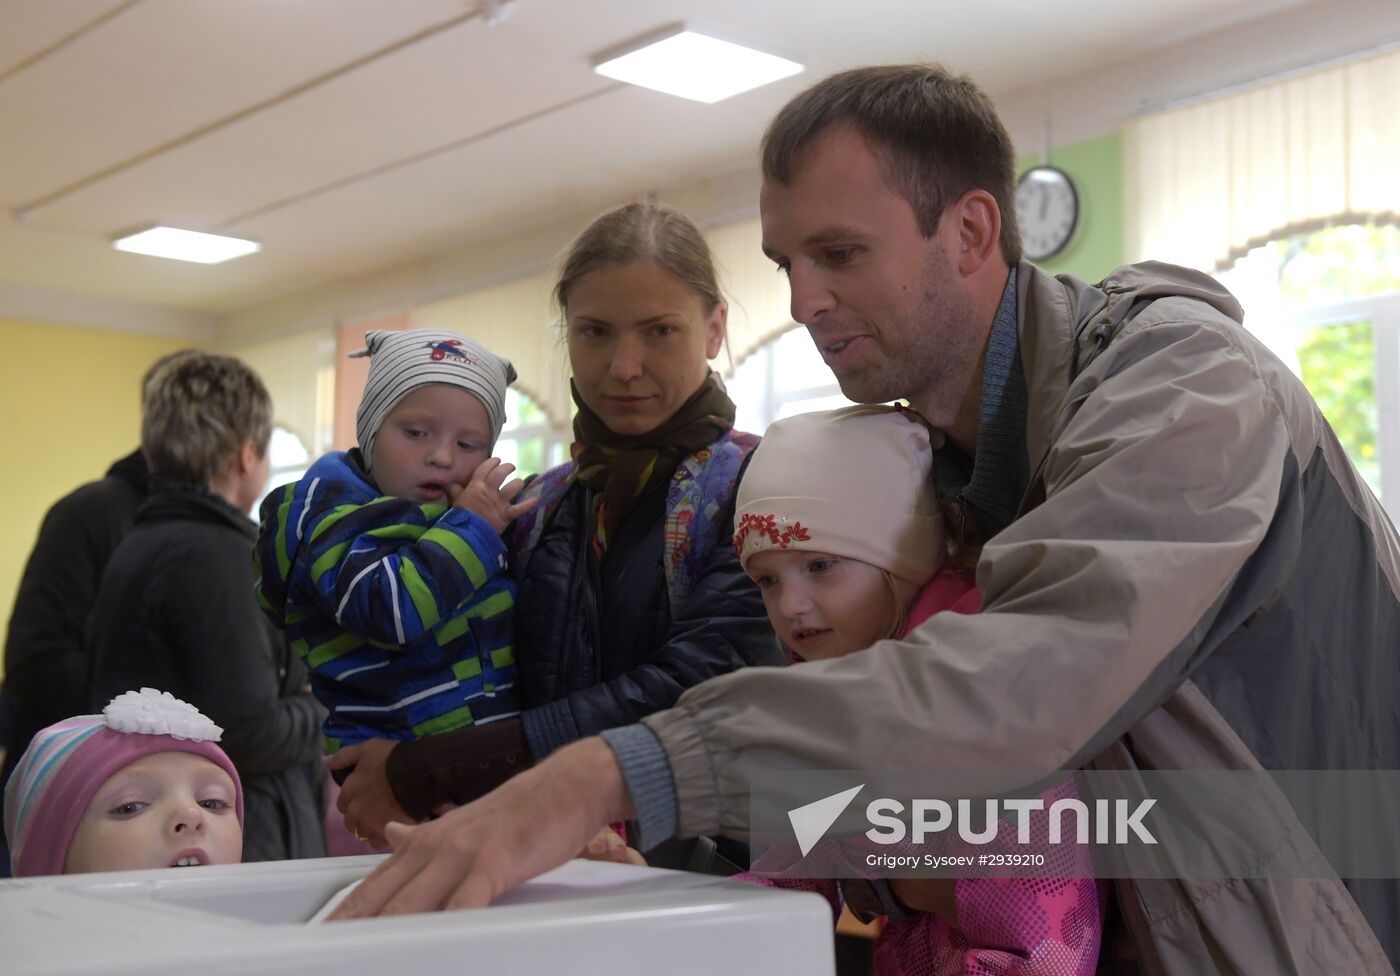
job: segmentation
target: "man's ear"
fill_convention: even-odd
[[[989,261],[1000,256],[1001,214],[995,198],[986,190],[974,189],[966,193],[949,208],[949,215],[955,218],[954,224],[957,235],[957,265],[961,275],[968,276],[976,273]]]

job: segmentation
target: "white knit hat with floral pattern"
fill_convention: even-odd
[[[833,411],[803,414],[775,422],[768,429],[747,468],[737,493],[734,543],[743,566],[755,553],[775,549],[794,549],[829,553],[871,564],[919,586],[930,580],[946,556],[941,514],[931,468],[932,452],[929,431],[917,414],[899,407],[856,406]]]

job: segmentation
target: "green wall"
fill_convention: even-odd
[[[1080,222],[1067,248],[1040,266],[1053,273],[1067,273],[1095,283],[1124,262],[1123,227],[1123,175],[1121,134],[1114,133],[1100,138],[1055,148],[1051,152],[1050,163],[1068,173],[1074,181],[1081,203]],[[1017,157],[1018,174],[1042,162],[1038,153]]]

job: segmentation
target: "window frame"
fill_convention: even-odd
[[[1314,305],[1294,305],[1284,302],[1281,326],[1298,338],[1309,330],[1365,321],[1371,323],[1373,348],[1373,379],[1377,417],[1376,440],[1378,447],[1380,471],[1380,502],[1393,521],[1400,521],[1400,375],[1400,291],[1345,301]]]

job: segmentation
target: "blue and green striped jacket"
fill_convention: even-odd
[[[464,510],[382,496],[352,457],[337,451],[320,458],[300,481],[271,492],[261,507],[261,527],[254,557],[258,602],[274,623],[284,628],[310,670],[313,693],[330,710],[324,728],[328,752],[372,737],[410,739],[519,714],[511,623],[515,591],[506,569],[506,548],[487,522]]]

